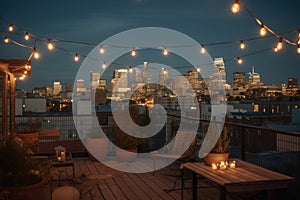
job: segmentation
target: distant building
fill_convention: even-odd
[[[56,82],[53,83],[53,95],[59,95],[60,92],[62,92],[62,87],[61,83],[56,81]]]
[[[233,88],[238,88],[247,86],[246,85],[246,81],[245,72],[234,72],[233,75]]]
[[[71,92],[72,90],[72,84],[70,83],[66,83],[65,86],[65,91],[67,92]]]
[[[224,61],[222,57],[218,57],[220,58],[215,58],[214,61],[213,75],[214,79],[222,83],[222,85],[225,85],[226,83],[226,74]]]
[[[260,74],[255,72],[254,70],[254,66],[253,65],[252,70],[249,74],[249,79],[248,83],[251,88],[252,85],[252,87],[254,86],[263,85],[261,81],[261,79]]]
[[[298,88],[298,83],[297,78],[288,78],[288,88]]]
[[[87,92],[87,90],[85,86],[85,81],[82,79],[78,79],[80,80],[76,80],[76,86],[75,84],[76,88],[76,93],[80,93]]]
[[[90,73],[90,82],[91,92],[97,89],[99,85],[100,76],[100,72],[92,71]]]

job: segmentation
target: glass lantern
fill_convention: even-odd
[[[65,162],[66,160],[66,151],[65,147],[61,146],[57,146],[59,147],[55,147],[56,159],[58,162]]]

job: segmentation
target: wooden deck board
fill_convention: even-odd
[[[114,199],[121,200],[144,199],[148,200],[155,199],[163,199],[172,200],[181,199],[181,191],[177,189],[166,193],[165,189],[171,189],[177,176],[179,175],[178,170],[171,170],[167,167],[157,171],[155,174],[151,173],[143,173],[139,174],[119,172],[104,165],[98,162],[92,162],[87,159],[74,159],[75,173],[76,179],[82,180],[81,184],[75,182],[74,186],[81,191],[81,200],[100,200],[104,199],[109,200]],[[218,188],[202,188],[198,190],[198,195],[199,199],[207,200],[210,199],[219,199],[219,192]],[[73,176],[71,172],[72,168],[68,167],[69,168],[53,169],[51,174],[59,174],[61,178],[67,178]],[[184,195],[185,199],[191,199],[192,197],[191,189],[184,189]],[[60,184],[54,181],[53,188],[68,184],[73,185],[69,182],[64,182]],[[199,180],[198,186],[207,186],[209,183]],[[180,177],[177,181],[176,188],[180,189]],[[190,181],[186,181],[185,183],[187,187],[191,187]],[[174,176],[169,176],[170,174],[176,175]],[[231,197],[228,199],[237,199]]]

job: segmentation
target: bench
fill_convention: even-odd
[[[39,136],[39,141],[58,141],[60,137],[60,129],[58,128],[54,129],[44,129],[40,130],[38,134]]]

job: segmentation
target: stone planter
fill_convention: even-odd
[[[109,149],[109,142],[107,138],[87,138],[86,143],[86,147],[88,151],[89,157],[92,161],[101,161],[106,159]]]
[[[205,164],[207,165],[211,165],[213,163],[217,164],[218,163],[221,161],[227,161],[229,156],[229,153],[210,153],[206,155],[203,159]]]
[[[127,151],[120,148],[116,148],[116,156],[118,161],[123,162],[133,162],[137,156],[137,154],[136,150],[134,151]]]

